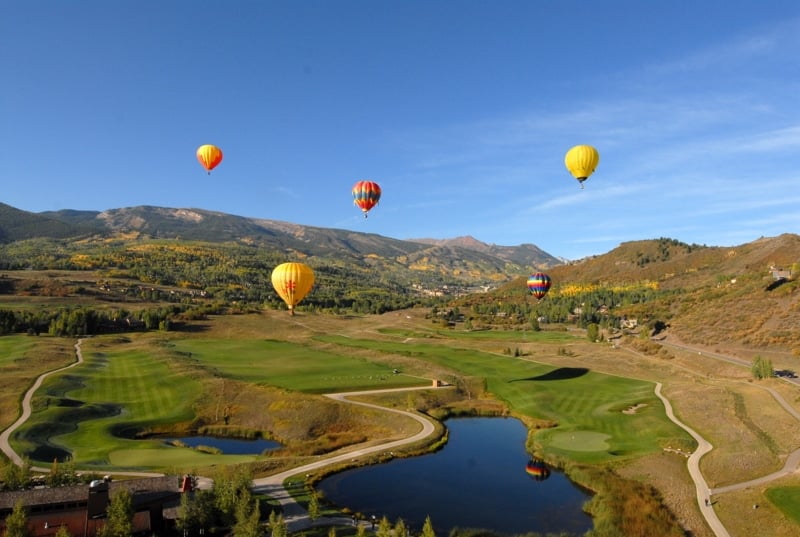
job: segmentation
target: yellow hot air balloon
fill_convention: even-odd
[[[206,144],[199,147],[196,152],[197,159],[210,175],[212,169],[213,169],[222,161],[223,155],[221,149],[218,147],[210,144]]]
[[[565,155],[565,164],[570,173],[580,182],[581,188],[583,188],[583,183],[595,170],[599,162],[599,153],[594,147],[587,145],[578,145],[571,148]]]
[[[314,283],[314,274],[311,268],[303,263],[293,262],[289,262],[277,266],[273,271],[271,276],[272,284],[277,293],[286,303],[289,309],[290,314],[294,316],[294,308],[308,293],[311,289]]]

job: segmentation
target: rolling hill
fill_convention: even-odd
[[[784,234],[732,247],[713,247],[687,244],[667,238],[627,242],[605,254],[548,268],[553,284],[550,293],[538,307],[542,309],[548,300],[553,304],[562,304],[572,312],[581,311],[581,317],[601,322],[609,318],[635,318],[650,331],[657,324],[666,329],[659,337],[672,337],[688,343],[726,349],[772,350],[800,356],[800,283],[797,277],[800,272],[800,235]],[[460,299],[471,308],[494,303],[530,303],[531,298],[524,293],[526,279],[518,278],[488,293]]]
[[[768,237],[733,247],[708,247],[666,238],[625,242],[606,254],[566,263],[531,244],[504,246],[485,244],[470,237],[401,240],[373,234],[306,226],[287,222],[249,218],[198,209],[180,209],[145,206],[107,210],[28,213],[0,203],[0,268],[76,269],[88,267],[114,269],[134,278],[205,290],[222,299],[270,300],[268,274],[275,263],[300,258],[314,267],[320,280],[308,302],[319,307],[364,307],[363,311],[384,311],[410,304],[414,296],[449,298],[469,316],[470,312],[517,308],[517,313],[503,317],[503,323],[524,323],[528,315],[544,308],[580,324],[617,322],[621,318],[639,318],[640,325],[669,327],[666,334],[695,344],[770,347],[800,355],[800,288],[796,280],[800,267],[800,236],[793,234]],[[525,277],[534,269],[548,271],[554,286],[541,304],[532,304],[525,285]]]
[[[561,263],[560,259],[532,245],[508,246],[487,245],[476,240],[455,239],[438,241],[394,239],[374,234],[308,226],[274,220],[250,218],[199,209],[181,209],[145,206],[107,210],[102,212],[65,210],[39,213],[29,213],[0,204],[0,243],[34,238],[82,236],[89,232],[109,236],[134,232],[145,237],[248,244],[289,252],[295,252],[305,256],[362,258],[366,256],[400,259],[407,266],[428,266],[434,270],[455,271],[468,279],[474,277],[476,281],[504,279],[500,274],[521,275],[537,267],[545,268]],[[27,224],[23,229],[12,224],[22,215]]]

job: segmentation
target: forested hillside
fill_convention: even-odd
[[[141,207],[100,212],[66,211],[36,215],[0,205],[0,229],[6,239],[0,249],[0,297],[5,297],[3,331],[50,330],[69,332],[91,327],[97,330],[164,327],[175,321],[214,311],[237,311],[284,307],[271,285],[271,269],[285,261],[302,261],[313,268],[316,282],[298,310],[340,313],[381,313],[420,305],[436,307],[442,322],[464,321],[470,329],[501,325],[534,330],[547,323],[570,324],[608,334],[630,331],[652,335],[672,333],[689,342],[770,346],[800,353],[800,292],[796,278],[800,268],[800,236],[787,234],[733,247],[708,247],[666,238],[628,242],[605,254],[564,264],[532,245],[505,247],[481,243],[470,237],[445,240],[423,239],[405,241],[369,234],[310,227],[284,222],[256,220],[199,210]],[[528,293],[525,280],[532,270],[547,270],[554,284],[545,298],[537,300]],[[38,319],[25,307],[13,314],[14,303],[33,301],[48,296],[49,309],[37,309]],[[79,315],[69,309],[80,306],[94,313]],[[68,322],[57,321],[67,314]]]
[[[593,327],[613,333],[627,332],[655,336],[671,333],[687,342],[709,345],[743,345],[755,348],[766,347],[793,352],[800,357],[800,284],[797,277],[800,270],[800,235],[786,234],[734,247],[711,247],[687,244],[667,238],[626,243],[606,254],[556,267],[548,271],[553,283],[546,297],[538,301],[527,292],[524,278],[520,278],[486,294],[463,297],[453,303],[459,315],[474,325],[536,326],[543,322],[572,323],[583,328]]]

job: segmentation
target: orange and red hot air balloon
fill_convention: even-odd
[[[362,210],[366,219],[368,213],[379,202],[381,195],[381,187],[375,182],[367,180],[363,180],[357,182],[352,189],[352,193],[354,200],[354,204]]]
[[[201,145],[197,150],[196,155],[199,162],[207,171],[209,175],[214,168],[222,161],[223,155],[221,150],[219,147],[209,144]]]

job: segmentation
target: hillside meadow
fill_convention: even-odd
[[[780,381],[751,382],[746,369],[678,350],[656,357],[605,343],[589,343],[582,332],[558,329],[465,331],[461,326],[445,330],[426,316],[424,309],[378,315],[346,316],[302,314],[292,318],[284,312],[209,317],[181,331],[91,337],[83,343],[84,366],[50,377],[34,399],[35,415],[14,439],[15,448],[30,454],[43,446],[70,451],[78,466],[161,469],[204,468],[214,464],[251,462],[263,471],[337,449],[414,434],[417,425],[387,414],[331,401],[320,393],[427,384],[436,378],[453,386],[444,390],[424,390],[414,395],[377,395],[364,398],[437,416],[472,408],[488,408],[520,417],[530,428],[528,447],[532,452],[566,468],[580,483],[582,468],[605,468],[624,478],[654,487],[682,525],[698,536],[710,535],[699,515],[682,453],[695,448],[691,438],[664,417],[663,407],[653,394],[654,382],[661,382],[679,417],[697,430],[716,447],[700,464],[711,487],[722,486],[768,473],[779,467],[800,431],[764,389]],[[1,365],[18,376],[16,382],[4,383],[0,401],[4,408],[16,409],[22,393],[36,374],[74,361],[73,339],[48,337],[8,336],[0,338]],[[163,444],[159,436],[193,432],[274,438],[286,446],[278,452],[261,456],[215,455]],[[721,495],[719,510],[732,535],[740,535],[735,528],[766,524],[787,530],[775,536],[793,535],[780,510],[763,496],[757,501],[763,507],[752,513],[728,508],[739,503],[740,492]],[[790,390],[789,402],[798,408],[798,395]],[[800,485],[796,477],[785,486]]]

